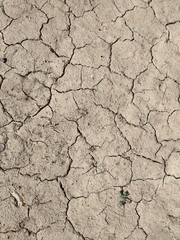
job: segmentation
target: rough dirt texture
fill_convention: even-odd
[[[180,0],[0,0],[0,240],[10,240],[180,240]]]

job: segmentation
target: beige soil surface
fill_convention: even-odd
[[[0,0],[0,240],[180,240],[180,0]]]

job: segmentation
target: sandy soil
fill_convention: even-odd
[[[0,0],[0,240],[10,240],[180,240],[180,0]]]

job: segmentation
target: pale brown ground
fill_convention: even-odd
[[[146,240],[180,240],[180,0],[0,0],[0,170],[0,240]]]

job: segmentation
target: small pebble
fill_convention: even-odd
[[[0,152],[3,152],[5,148],[5,145],[1,143],[0,144]]]
[[[2,60],[5,64],[7,62],[7,58],[3,58]]]

